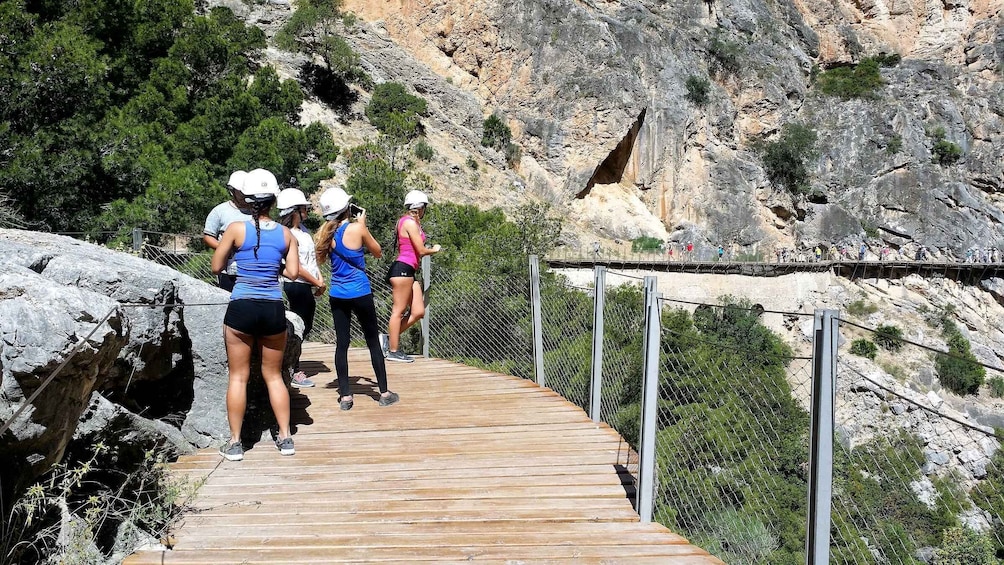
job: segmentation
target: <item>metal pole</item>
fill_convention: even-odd
[[[816,310],[814,318],[813,382],[810,427],[808,517],[807,548],[806,555],[807,565],[826,565],[829,561],[829,536],[831,524],[831,498],[832,492],[834,411],[839,313],[835,310]]]
[[[137,227],[132,230],[133,246],[133,251],[138,254],[142,249],[143,236],[142,235],[142,229]]]
[[[594,306],[593,319],[591,384],[590,417],[595,422],[599,422],[601,418],[601,398],[603,351],[605,290],[605,267],[597,265],[594,269]]]
[[[539,260],[537,255],[529,255],[530,277],[530,287],[532,318],[532,341],[535,378],[538,385],[546,387],[543,360],[542,319],[541,306]]]
[[[424,255],[421,260],[421,264],[423,280],[423,295],[425,303],[425,314],[421,321],[421,330],[423,338],[422,353],[425,358],[430,358],[430,307],[428,294],[431,282],[431,255]]]
[[[655,454],[657,414],[659,389],[659,358],[661,323],[656,280],[655,276],[645,276],[645,326],[643,356],[643,383],[642,416],[639,451],[639,474],[637,495],[637,509],[642,523],[652,522],[654,510],[655,466]]]

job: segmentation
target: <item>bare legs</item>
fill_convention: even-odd
[[[389,349],[397,352],[401,334],[424,317],[425,309],[422,285],[411,277],[391,277],[390,281],[392,288],[393,303],[392,310],[388,323]],[[406,319],[403,315],[410,304],[410,314]]]
[[[224,325],[224,335],[229,367],[229,381],[226,398],[228,420],[232,441],[239,440],[247,402],[247,386],[250,375],[250,359],[254,340],[251,336]],[[271,406],[279,428],[279,439],[289,437],[290,405],[288,391],[281,375],[281,367],[286,338],[286,332],[259,338],[262,349],[262,375],[267,388]]]

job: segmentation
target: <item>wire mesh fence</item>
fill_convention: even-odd
[[[661,301],[655,456],[654,517],[729,563],[800,562],[806,547],[809,422],[813,362],[797,355],[758,320],[765,311],[735,303],[687,305],[688,310],[675,309],[680,301]],[[832,563],[932,563],[949,536],[979,535],[1004,556],[1004,459],[993,429],[974,425],[950,409],[936,392],[941,387],[971,393],[982,384],[993,395],[1004,398],[1004,373],[976,362],[960,332],[941,321],[943,340],[932,347],[909,343],[887,328],[875,329],[842,323],[848,342],[837,362],[834,465],[830,548]],[[534,375],[530,279],[527,259],[440,254],[433,261],[427,298],[429,354],[529,379]],[[641,430],[645,317],[640,276],[610,271],[604,287],[602,381],[599,415],[638,450]],[[545,384],[583,409],[589,408],[595,289],[544,270],[540,290]],[[147,234],[141,255],[212,284],[216,279],[209,270],[210,252],[200,248],[199,235]],[[367,260],[380,322],[385,325],[391,313],[391,290],[384,276],[390,259]],[[320,298],[311,341],[334,342],[327,299]],[[417,326],[401,337],[407,352],[420,352],[423,338]],[[769,312],[797,326],[802,313]],[[362,345],[361,332],[353,325],[353,342]],[[918,383],[925,393],[913,391],[906,382]]]
[[[970,353],[968,342],[951,322],[937,322],[946,341],[928,346],[905,341],[896,325],[888,325],[873,329],[843,320],[842,331],[848,339],[850,355],[840,356],[837,367],[837,390],[835,410],[835,455],[832,506],[832,562],[841,564],[942,562],[949,563],[982,563],[979,546],[992,558],[992,548],[1004,548],[1001,516],[1004,509],[1004,467],[994,429],[974,424],[941,398],[975,394],[985,380],[991,394],[1004,395],[1004,378],[1000,371],[982,364]],[[966,557],[958,560],[960,547]]]
[[[795,358],[791,349],[775,334],[758,322],[760,311],[738,305],[702,305],[689,317],[683,310],[663,309],[659,367],[659,408],[657,416],[655,517],[729,563],[791,562],[804,552],[807,495],[808,415],[797,398],[810,396],[811,366],[807,358]]]
[[[524,378],[533,378],[532,334],[527,263],[499,265],[484,264],[484,258],[460,257],[447,257],[440,261],[433,262],[429,292],[429,349],[432,356],[449,359]]]
[[[573,287],[564,276],[544,274],[541,281],[541,298],[543,361],[546,385],[584,410],[588,410],[589,400],[591,367],[593,311],[593,292]]]

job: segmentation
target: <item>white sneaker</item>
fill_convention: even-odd
[[[379,341],[380,345],[384,358],[388,358],[389,346],[389,335],[384,333],[379,333]]]

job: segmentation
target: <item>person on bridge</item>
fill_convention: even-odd
[[[303,223],[307,216],[309,203],[302,191],[296,188],[286,188],[280,192],[277,201],[281,223],[288,228],[297,242],[300,266],[299,277],[294,280],[283,278],[283,286],[290,309],[304,321],[303,339],[305,342],[311,331],[316,309],[315,297],[322,295],[326,287],[317,264],[313,240]],[[309,388],[315,385],[299,367],[299,357],[294,362],[292,379],[290,385],[295,388]]]
[[[376,310],[370,283],[366,270],[364,255],[367,251],[377,258],[382,256],[381,247],[367,228],[365,210],[350,203],[351,197],[342,188],[334,187],[324,191],[319,200],[322,215],[326,221],[315,236],[317,263],[331,260],[331,275],[329,299],[336,339],[334,362],[338,382],[340,410],[351,410],[354,400],[348,375],[348,351],[350,339],[350,326],[353,313],[358,317],[369,352],[372,365],[380,393],[379,406],[389,406],[399,401],[399,396],[388,389],[385,363],[380,342]]]
[[[405,197],[404,204],[406,211],[397,222],[396,231],[398,255],[387,271],[387,279],[392,289],[392,309],[388,323],[388,335],[381,334],[380,339],[382,349],[387,361],[413,363],[413,358],[400,351],[400,335],[424,317],[425,305],[422,284],[417,280],[416,273],[422,257],[434,254],[441,250],[441,246],[437,244],[431,247],[425,247],[426,235],[421,226],[421,220],[425,215],[429,201],[427,195],[421,191],[411,190]]]
[[[296,240],[287,228],[271,220],[270,211],[278,197],[278,186],[274,174],[262,168],[248,173],[234,200],[253,220],[232,223],[225,231],[211,259],[212,272],[219,274],[226,268],[229,257],[233,253],[238,264],[237,278],[224,319],[224,335],[229,371],[229,381],[226,400],[231,439],[220,448],[221,455],[232,462],[243,459],[241,431],[246,408],[251,354],[256,342],[261,348],[261,371],[278,428],[275,444],[282,455],[293,455],[295,451],[289,427],[290,416],[289,395],[281,374],[282,361],[287,337],[287,325],[279,280],[280,273],[291,281],[299,276],[299,258]]]
[[[218,247],[220,239],[225,230],[234,222],[244,222],[253,220],[250,216],[239,209],[236,194],[242,186],[247,173],[241,169],[231,174],[227,183],[227,189],[230,194],[230,199],[214,207],[205,220],[203,240],[206,245],[214,250]],[[236,281],[237,269],[236,261],[231,257],[228,261],[226,270],[218,274],[217,278],[219,287],[230,292],[233,288]]]

